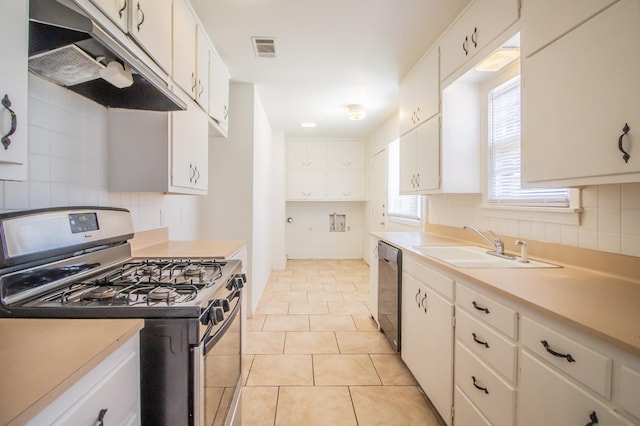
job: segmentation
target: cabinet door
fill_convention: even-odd
[[[178,187],[198,189],[207,189],[208,133],[208,124],[207,119],[203,112],[194,103],[188,103],[188,110],[172,112],[171,167],[171,184]]]
[[[444,80],[473,57],[479,51],[486,46],[518,19],[519,11],[519,0],[474,0],[468,8],[463,13],[456,22],[443,37],[441,43],[441,72],[440,77]]]
[[[439,117],[435,117],[423,124],[416,129],[416,160],[417,164],[416,171],[416,177],[417,189],[422,192],[423,191],[437,190],[440,185],[440,121]]]
[[[327,174],[327,195],[329,199],[349,201],[366,200],[365,171],[364,169],[354,170],[329,170]]]
[[[288,171],[288,200],[323,200],[327,198],[327,192],[326,171],[322,170],[292,170],[294,169]]]
[[[188,7],[186,0],[175,0],[173,11],[173,72],[172,76],[174,81],[195,100],[197,87],[196,80],[196,21]]]
[[[573,425],[594,424],[605,426],[632,425],[602,403],[588,395],[585,391],[570,382],[555,371],[526,351],[522,351],[520,355],[520,370],[518,396],[518,402],[517,425],[522,426],[547,424],[564,425]]]
[[[127,31],[127,19],[130,0],[91,0],[94,4],[100,8],[107,17],[108,17],[125,32]]]
[[[416,157],[417,131],[415,129],[400,137],[399,146],[399,190],[400,194],[410,194],[415,193],[417,189],[416,184],[416,167],[417,161]]]
[[[450,425],[453,393],[453,329],[452,325],[453,311],[453,304],[422,284],[411,275],[403,273],[402,280],[402,297],[401,324],[402,358],[422,388],[445,421]]]
[[[581,24],[618,0],[523,0],[522,5],[521,18],[522,25],[521,40],[522,56],[527,57]]]
[[[327,142],[328,163],[328,167],[332,169],[363,169],[365,166],[365,146],[363,141],[353,141],[345,140],[343,141],[331,141]]]
[[[440,90],[439,67],[439,49],[435,48],[422,57],[408,76],[402,82],[400,86],[400,135],[405,133],[436,114],[440,112]]]
[[[636,0],[622,0],[534,55],[523,61],[522,153],[523,169],[523,181],[541,186],[559,186],[565,183],[574,184],[637,181],[640,177],[625,177],[624,174],[640,173],[640,153],[633,149],[640,141],[640,110],[637,105],[640,88],[640,55],[637,48],[640,43],[640,3]],[[623,148],[631,152],[631,157],[626,164],[618,147],[619,138],[623,133],[623,128],[627,122],[631,130],[622,140]],[[602,181],[607,174],[612,180]]]
[[[27,180],[27,138],[28,122],[27,118],[28,110],[27,106],[28,96],[27,50],[28,30],[28,2],[20,1],[3,1],[2,6],[3,11],[0,15],[0,33],[5,40],[12,40],[3,44],[3,64],[0,68],[0,115],[0,136],[6,146],[0,146],[0,179],[13,180]]]
[[[288,164],[288,168],[293,169],[322,169],[326,168],[327,162],[327,144],[323,141],[289,141],[287,148]]]
[[[209,88],[210,84],[209,80],[210,72],[209,68],[210,64],[210,53],[211,47],[203,27],[197,26],[197,53],[196,58],[197,70],[196,75],[197,79],[196,90],[196,100],[201,107],[208,113],[209,111]]]
[[[166,72],[170,74],[172,63],[172,51],[171,47],[172,37],[172,0],[135,0],[130,9],[129,28],[129,33]]]
[[[209,107],[210,116],[213,118],[225,129],[228,122],[229,106],[229,74],[226,66],[218,54],[213,50],[210,55],[210,92]]]

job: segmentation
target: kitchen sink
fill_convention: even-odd
[[[489,254],[487,248],[472,246],[409,246],[412,250],[418,253],[444,262],[456,267],[465,268],[557,268],[561,266],[531,259],[526,263],[519,262],[519,258],[513,259],[506,259]]]

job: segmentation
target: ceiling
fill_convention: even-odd
[[[467,4],[470,0],[190,0],[216,48],[228,67],[233,82],[255,83],[273,130],[284,132],[286,137],[365,138],[397,112],[399,82]],[[256,58],[251,37],[275,38],[276,58]],[[349,121],[345,107],[350,104],[360,104],[366,108],[366,120]],[[301,128],[301,122],[316,122],[316,128]]]

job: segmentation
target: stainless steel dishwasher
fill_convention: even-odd
[[[381,329],[387,339],[395,350],[399,353],[401,344],[400,327],[401,286],[402,254],[401,250],[382,241],[378,241],[378,321]]]

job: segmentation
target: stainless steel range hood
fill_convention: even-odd
[[[168,88],[166,74],[130,39],[105,17],[90,3],[85,0],[30,0],[29,42],[29,67],[30,71],[65,87],[106,107],[161,111],[186,110],[186,104]],[[119,88],[100,77],[100,70],[114,61],[124,69],[131,70],[132,84],[127,87]]]

